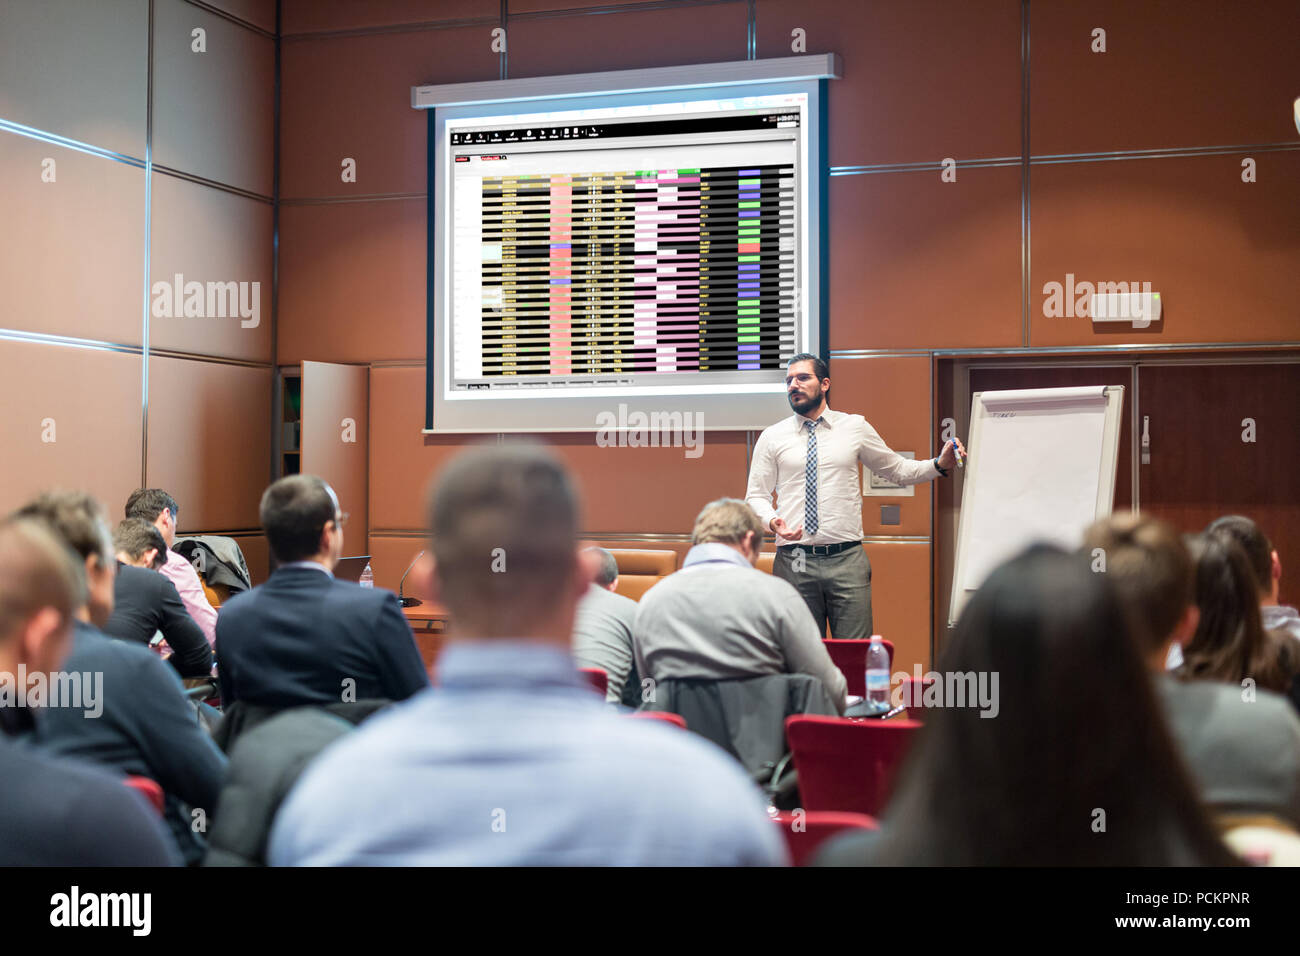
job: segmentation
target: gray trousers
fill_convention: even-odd
[[[871,569],[864,547],[849,548],[835,555],[821,556],[813,554],[811,548],[804,546],[802,555],[778,549],[774,562],[774,574],[793,585],[803,598],[818,625],[820,635],[825,633],[828,620],[832,637],[836,639],[868,639],[874,631],[871,600]]]

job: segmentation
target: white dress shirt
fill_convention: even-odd
[[[862,415],[840,413],[826,408],[816,429],[818,465],[817,493],[819,526],[816,535],[803,534],[798,541],[778,539],[777,545],[827,545],[862,539],[860,464],[889,481],[904,486],[931,480],[939,475],[932,459],[909,460],[890,449]],[[767,528],[775,515],[781,517],[792,531],[805,523],[805,470],[808,441],[807,417],[795,414],[763,430],[753,450],[746,500]],[[771,501],[773,491],[777,496],[776,508]]]

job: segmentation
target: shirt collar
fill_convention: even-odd
[[[693,546],[688,552],[683,563],[683,569],[695,565],[707,563],[726,563],[748,568],[753,567],[744,556],[728,545],[716,542],[709,542]]]
[[[465,690],[510,689],[550,685],[585,688],[573,657],[562,648],[527,640],[483,639],[485,640],[451,642],[439,656],[436,669],[438,687],[445,689]]]
[[[831,427],[836,414],[827,406],[819,419],[814,419],[795,413],[793,417],[793,427],[796,432],[801,432],[805,430],[805,423],[817,420],[821,423],[819,427],[824,428]]]
[[[306,560],[282,564],[279,569],[302,568],[317,569],[333,579],[334,576],[331,570],[324,565],[317,562]]]

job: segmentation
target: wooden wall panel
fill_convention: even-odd
[[[837,350],[998,346],[1012,347],[1021,345],[1020,240],[1020,171],[1015,166],[959,170],[956,183],[941,183],[939,171],[837,176],[830,179],[830,348]]]
[[[150,343],[153,348],[266,362],[271,360],[272,324],[272,207],[265,203],[161,174],[153,176],[151,264],[151,284],[166,283],[173,291],[155,296],[151,287]],[[239,311],[240,300],[236,297],[234,311],[222,319],[204,304],[205,317],[186,317],[174,293],[176,274],[184,276],[184,282],[245,283],[247,302],[255,305],[255,316],[245,319]],[[162,308],[153,307],[171,295],[171,316]]]
[[[142,294],[144,271],[145,211],[145,177],[142,169],[14,134],[0,132],[0,204],[0,327],[139,346],[143,333]],[[42,182],[43,161],[52,158],[55,182]]]
[[[911,0],[905,3],[894,0],[758,0],[756,17],[759,57],[792,56],[792,30],[804,29],[807,53],[835,52],[842,57],[842,77],[829,82],[830,164],[861,165],[1017,156],[1021,153],[1020,112],[1021,86],[1020,43],[1020,3],[1016,0]]]
[[[710,501],[723,497],[743,498],[746,488],[746,445],[744,433],[707,433],[703,434],[702,455],[688,459],[683,448],[648,448],[598,447],[595,434],[538,436],[564,460],[577,480],[582,498],[582,529],[584,533],[617,534],[689,533],[701,508]]]
[[[436,472],[458,451],[474,443],[472,436],[426,436],[421,434],[424,418],[425,370],[421,367],[381,367],[371,369],[370,392],[370,443],[369,503],[370,527],[378,531],[401,530],[423,530],[428,526],[425,509],[427,491]]]
[[[424,199],[405,199],[393,201],[282,207],[280,225],[280,289],[278,325],[278,362],[284,364],[307,360],[350,362],[396,359],[424,359],[426,331],[426,220]]]
[[[42,2],[6,2],[0,12],[0,118],[141,159],[145,157],[148,75],[148,0],[120,0],[111,4],[98,0],[46,0]]]
[[[931,458],[940,451],[939,437],[930,435],[930,359],[924,355],[875,357],[865,359],[835,358],[831,366],[831,407],[842,412],[863,415],[890,447],[898,451],[913,451],[917,459]],[[930,534],[931,484],[915,485],[913,495],[888,497],[864,496],[862,500],[862,521],[865,535],[926,535]],[[881,521],[882,505],[899,505],[901,524],[884,526]]]
[[[149,401],[147,463],[148,485],[166,489],[178,501],[181,532],[212,532],[258,528],[259,499],[267,484],[270,471],[271,370],[155,356],[149,359]]]
[[[283,0],[282,29],[285,35],[309,32],[338,31],[478,17],[499,18],[501,7],[499,0],[365,0]]]
[[[272,193],[274,154],[274,41],[181,0],[155,0],[154,65],[153,159],[156,163],[266,196]],[[193,52],[191,32],[198,27],[206,31],[206,53]]]
[[[1295,438],[1300,432],[1300,364],[1144,365],[1139,369],[1139,416],[1150,416],[1151,464],[1139,466],[1141,511],[1171,521],[1180,531],[1197,532],[1223,514],[1244,514],[1255,520],[1272,542],[1283,564],[1281,603],[1300,604],[1300,449]]]
[[[269,576],[269,546],[264,534],[238,535],[232,536],[239,545],[245,559],[254,586],[264,583]]]
[[[269,32],[274,32],[276,28],[276,0],[206,0],[213,6]]]
[[[288,198],[342,197],[386,193],[424,193],[427,189],[427,112],[410,108],[410,87],[417,85],[498,79],[500,56],[491,51],[490,25],[358,37],[291,40],[284,43],[282,53],[282,195]],[[342,182],[341,163],[346,157],[356,161],[356,182]]]
[[[895,644],[893,670],[911,673],[915,664],[920,664],[923,670],[930,668],[930,544],[926,542],[872,540],[864,545],[872,570],[872,605],[874,630]]]
[[[396,593],[399,589],[402,575],[420,552],[429,548],[427,535],[372,535],[368,538],[368,552],[371,556],[370,563],[377,587],[386,588]],[[424,595],[418,592],[418,587],[412,583],[411,589],[404,594],[424,600]],[[355,547],[348,553],[360,553]]]
[[[306,362],[302,365],[302,409],[301,472],[321,477],[335,489],[341,509],[351,516],[344,529],[345,554],[359,554],[368,536],[368,502],[369,412],[368,407],[369,371],[368,367]]]
[[[139,484],[141,469],[141,360],[139,355],[0,339],[0,448],[4,449],[4,467],[0,469],[0,514],[5,514],[47,489],[84,489],[96,495],[110,517],[118,515],[127,495]]]
[[[1033,211],[1030,315],[1033,346],[1107,345],[1300,340],[1295,304],[1300,297],[1300,151],[1255,153],[1257,182],[1242,182],[1242,154],[1038,166],[1033,169]],[[1164,319],[1145,329],[1094,330],[1089,316],[1046,317],[1046,283],[1066,283],[1068,273],[1077,281],[1147,283],[1162,296]]]
[[[509,74],[511,78],[633,69],[746,59],[747,13],[743,3],[619,11],[604,14],[517,20],[509,24]]]
[[[1090,0],[1086,3],[1032,3],[1030,11],[1031,86],[1030,144],[1034,155],[1138,149],[1296,141],[1289,103],[1300,91],[1297,84],[1295,38],[1300,35],[1300,5],[1291,0],[1257,0],[1233,5],[1216,0]],[[1106,53],[1093,53],[1093,29],[1106,30]]]

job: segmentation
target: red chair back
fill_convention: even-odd
[[[145,798],[158,814],[162,815],[164,808],[164,796],[162,788],[157,782],[144,776],[133,775],[125,777],[124,782],[126,786],[137,791]]]
[[[687,729],[687,724],[684,718],[676,713],[655,711],[635,711],[630,716],[638,718],[657,720],[672,724],[683,729]]]
[[[848,694],[862,697],[866,695],[865,684],[866,658],[870,640],[860,640],[822,639],[834,665],[845,675]],[[891,671],[894,657],[894,644],[888,640],[881,640],[889,656]]]
[[[832,717],[797,715],[786,719],[787,738],[793,757],[802,804],[805,810],[848,811],[875,816],[883,810],[889,798],[896,773],[922,724],[909,720],[876,720],[858,721]]]
[[[873,817],[861,813],[818,811],[781,812],[771,819],[781,829],[794,866],[804,866],[810,862],[825,841],[842,833],[854,830],[875,830],[879,826]]]
[[[603,669],[597,668],[584,667],[579,669],[582,676],[590,685],[594,689],[603,696],[607,693],[608,679],[607,672]]]

